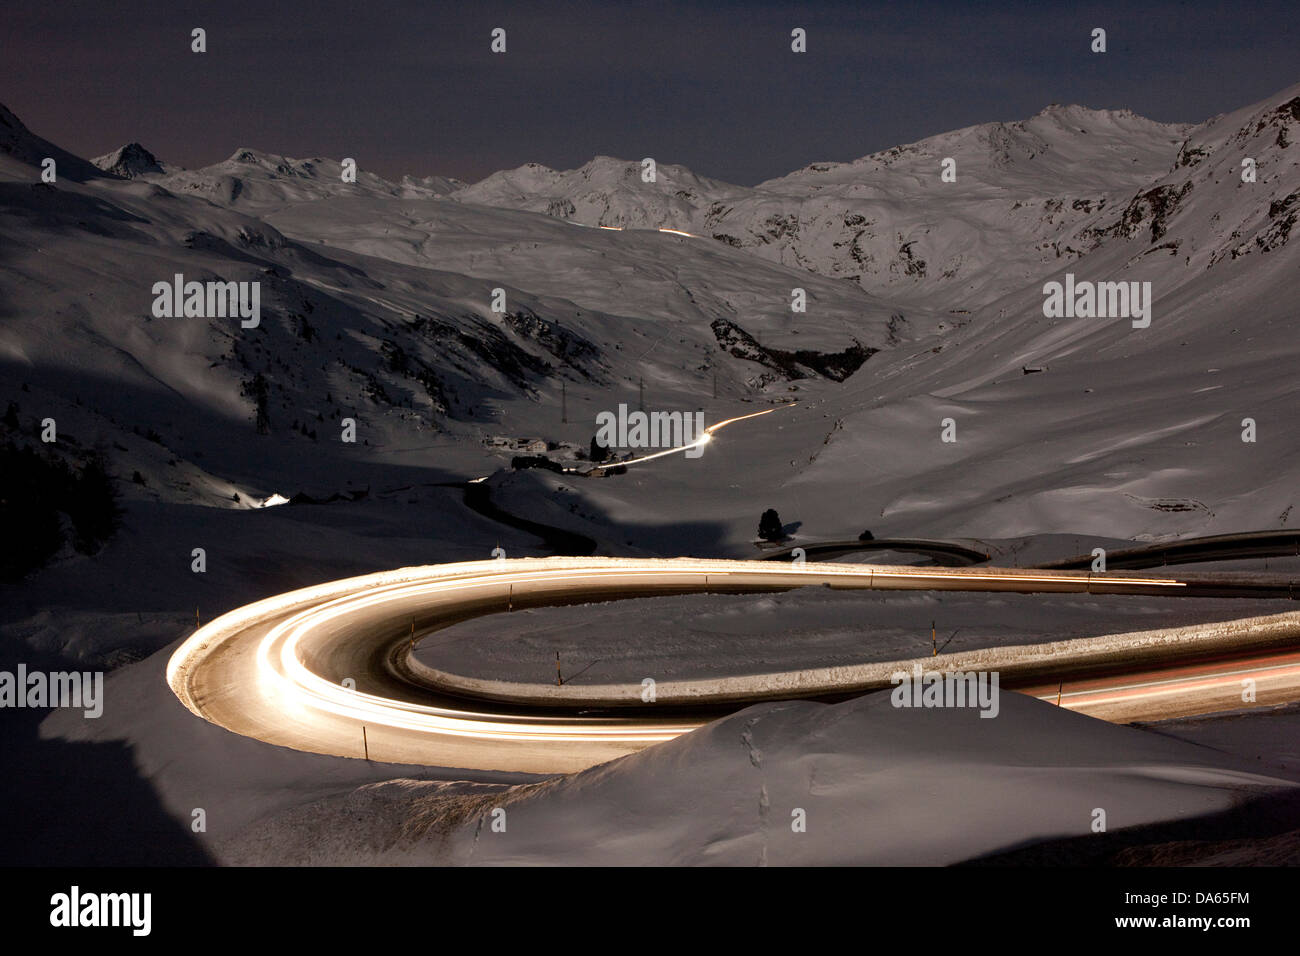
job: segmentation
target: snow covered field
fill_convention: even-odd
[[[646,675],[660,681],[710,678],[923,657],[932,653],[931,623],[942,650],[952,654],[987,647],[1032,644],[1295,611],[1294,602],[1099,596],[944,593],[933,592],[869,593],[807,588],[771,595],[690,595],[566,607],[527,609],[477,618],[430,634],[419,644],[416,658],[432,667],[461,676],[553,684],[557,652],[567,684],[639,683]]]

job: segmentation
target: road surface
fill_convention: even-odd
[[[1186,538],[1129,549],[1109,551],[1106,556],[1107,567],[1113,569],[1142,569],[1191,563],[1279,557],[1300,556],[1300,530],[1268,530]],[[1088,554],[1040,565],[1041,569],[1085,569],[1091,566],[1095,556]]]

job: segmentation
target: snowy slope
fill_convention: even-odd
[[[1037,840],[1089,835],[1100,808],[1108,831],[1224,810],[1244,798],[1295,786],[1225,754],[1164,736],[1102,723],[1017,694],[1005,693],[998,719],[984,720],[971,708],[903,709],[891,707],[888,691],[836,705],[796,702],[754,706],[672,741],[565,778],[506,790],[449,791],[445,785],[401,780],[371,786],[263,819],[219,849],[233,862],[593,865],[941,865],[954,863]]]
[[[720,244],[643,229],[616,231],[585,228],[531,213],[441,201],[357,200],[295,206],[266,216],[266,221],[291,237],[322,242],[379,259],[499,281],[609,314],[650,319],[712,352],[724,344],[712,325],[719,320],[738,327],[769,347],[839,351],[857,342],[872,348],[883,348],[901,336],[912,338],[934,328],[936,321],[921,309],[900,316],[896,305],[846,284],[764,261]],[[800,315],[791,312],[791,289],[805,289],[809,311]]]

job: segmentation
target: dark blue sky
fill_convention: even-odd
[[[96,156],[134,138],[168,161],[191,167],[216,162],[245,145],[293,156],[356,156],[361,166],[386,176],[442,174],[470,180],[530,161],[567,169],[599,154],[682,163],[705,175],[749,185],[820,160],[843,160],[969,124],[1027,118],[1052,101],[1132,110],[1163,121],[1198,121],[1262,98],[1300,80],[1295,2],[929,3],[633,3],[323,0],[319,2],[140,0],[121,3],[3,0],[0,4],[0,99],[38,133],[81,155]],[[208,30],[208,53],[191,54],[189,32],[196,25]],[[508,30],[508,53],[489,53],[490,31],[498,25]],[[1109,53],[1089,53],[1090,31],[1107,28]],[[808,30],[808,53],[790,53],[790,29]]]

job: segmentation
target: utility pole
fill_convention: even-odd
[[[368,740],[365,725],[362,726],[363,734],[363,746],[366,760],[369,761],[368,750]]]
[[[1060,707],[1063,687],[1063,679],[1058,685],[1058,695],[1056,703],[1056,706]]]
[[[558,651],[556,653],[556,680],[557,686],[562,686],[563,683],[561,674],[560,661],[560,655]]]

